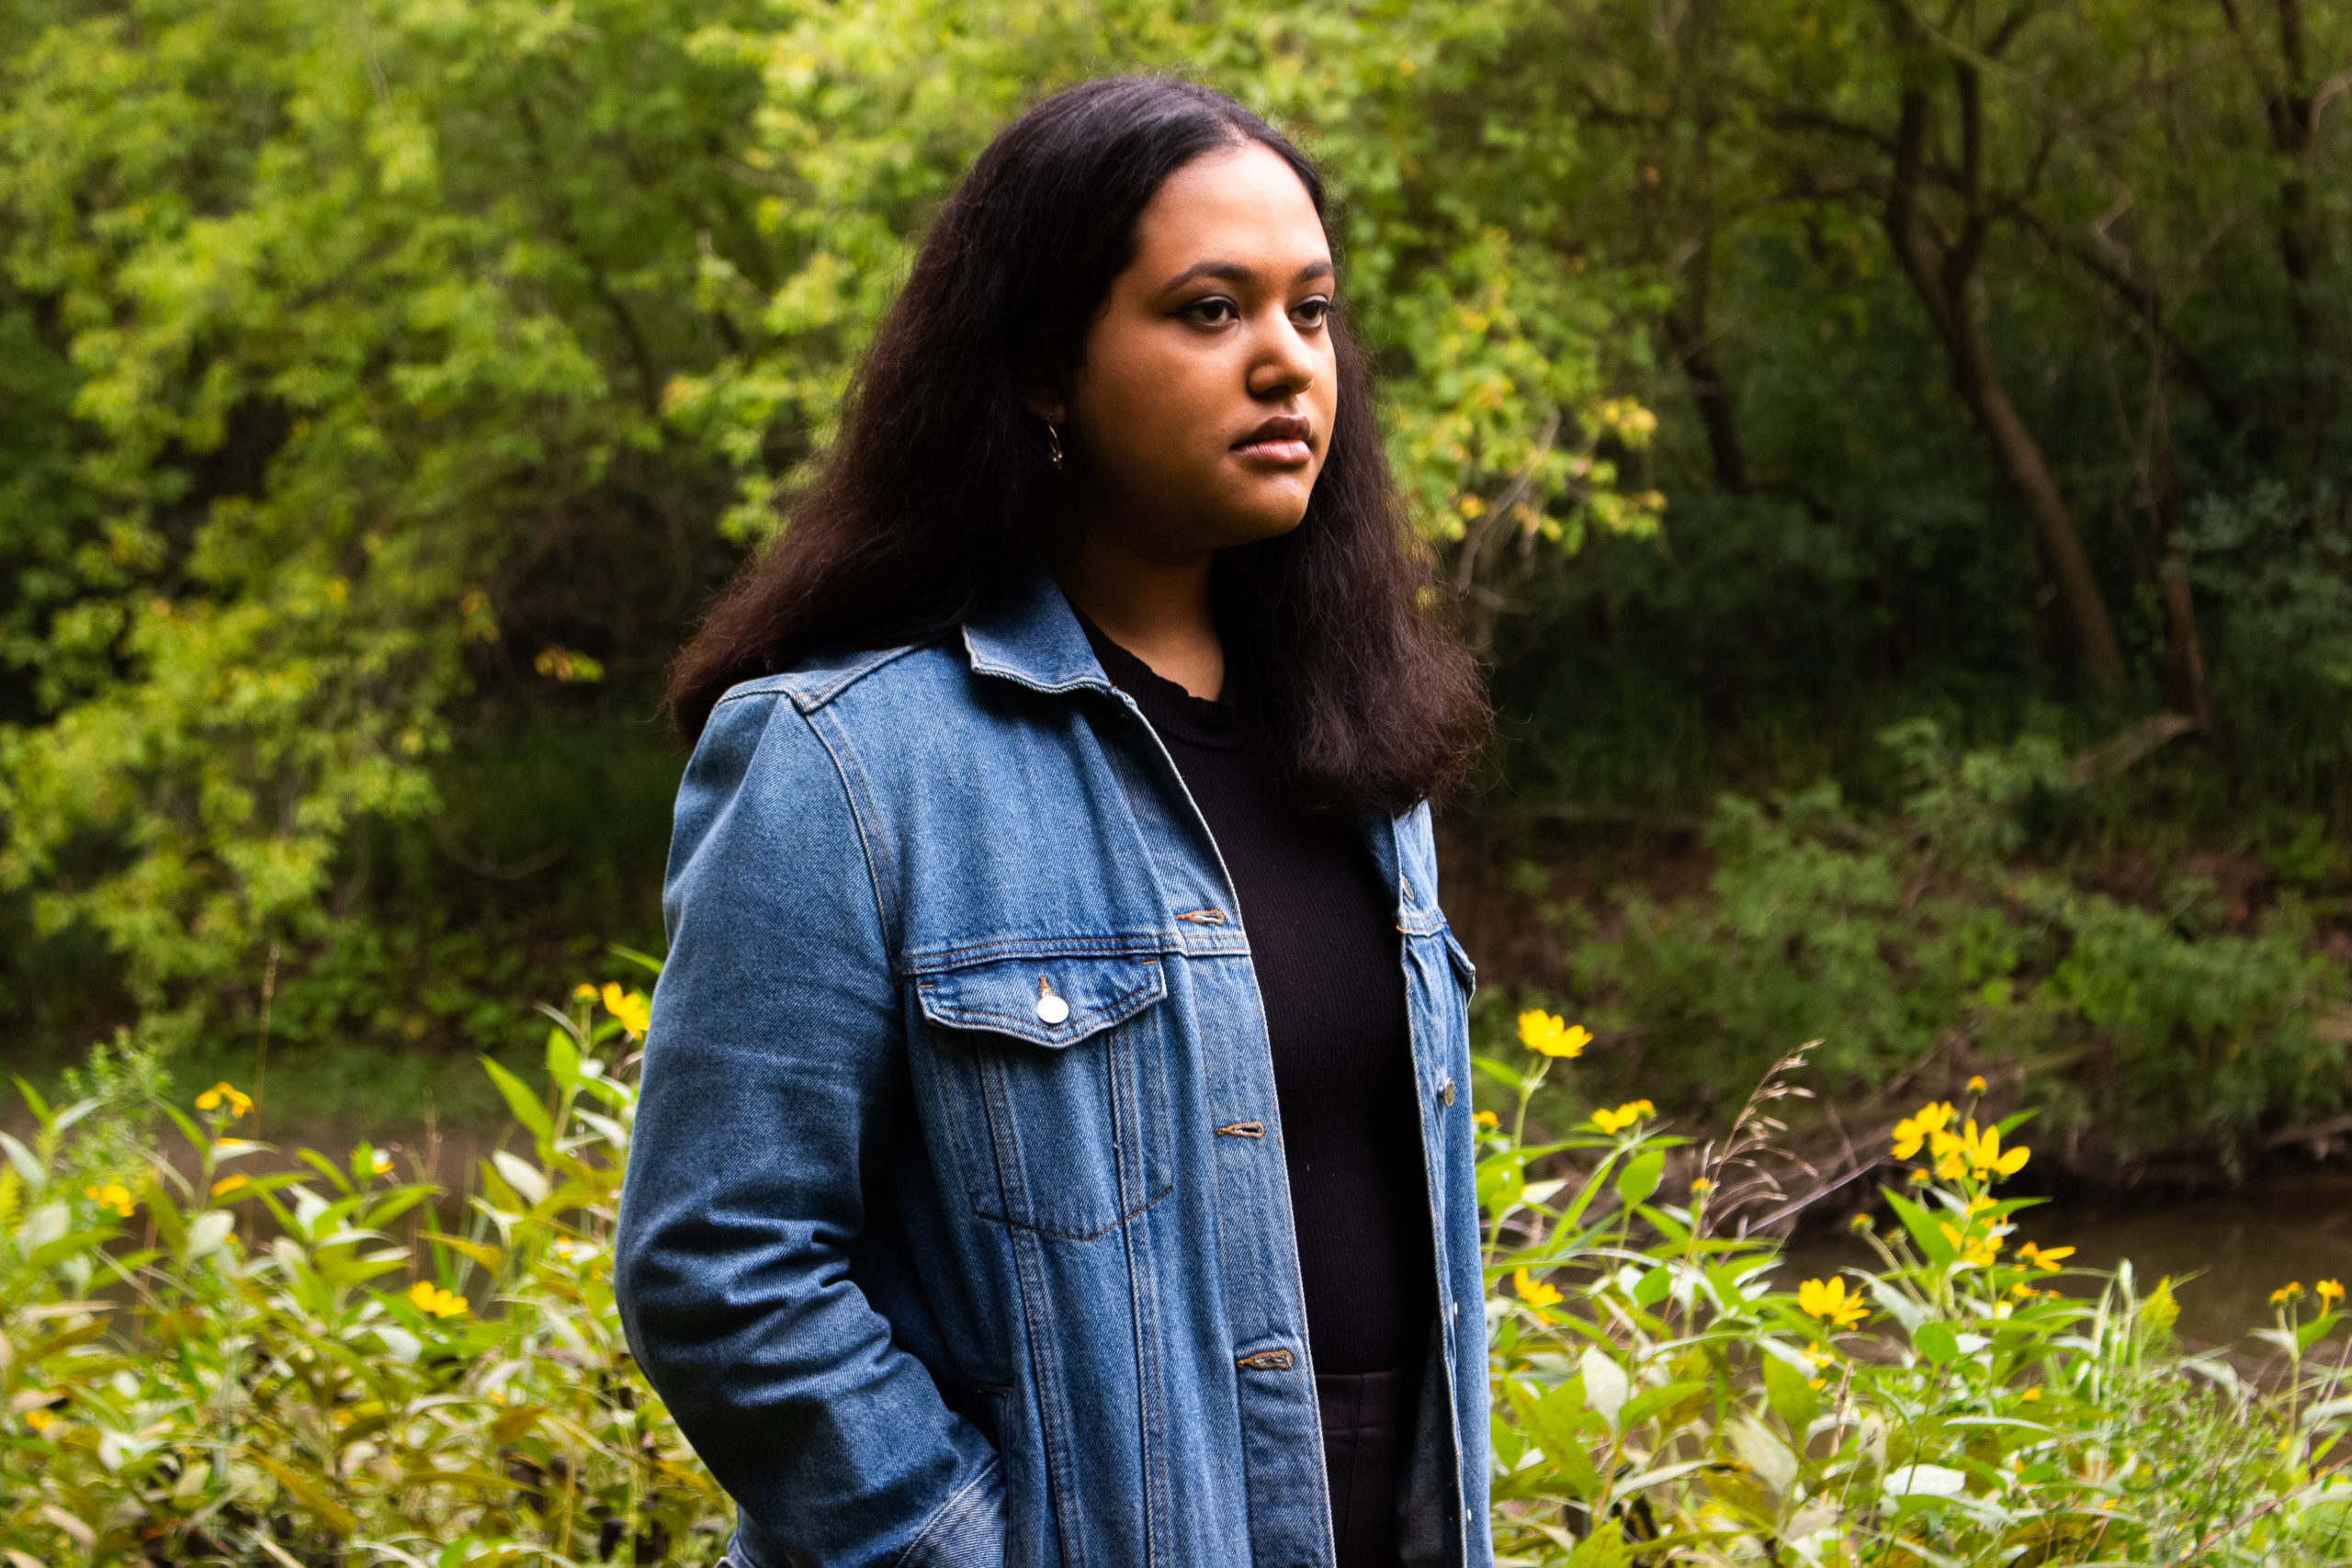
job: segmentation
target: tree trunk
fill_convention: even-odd
[[[1963,362],[1978,367],[1973,372],[1960,371],[1960,387],[2004,474],[2022,502],[2031,521],[2045,565],[2053,579],[2086,671],[2098,689],[2110,694],[2120,690],[2125,681],[2125,668],[2092,564],[2036,440],[2018,414],[1985,356],[1981,326],[1971,320],[1968,344],[1951,349],[1957,371]]]
[[[2278,54],[2276,72],[2264,62],[2263,48],[2234,0],[2220,0],[2222,11],[2247,62],[2261,96],[2272,148],[2283,166],[2277,195],[2276,243],[2288,287],[2288,310],[2295,361],[2297,402],[2314,457],[2330,422],[2330,387],[2320,367],[2327,362],[2314,283],[2320,262],[2320,231],[2312,212],[2310,156],[2320,107],[2311,76],[2301,0],[2276,0]]]
[[[1707,325],[1707,246],[1702,239],[1688,267],[1680,299],[1664,314],[1663,322],[1670,352],[1681,366],[1706,436],[1717,488],[1727,493],[1740,493],[1747,488],[1748,480],[1731,392],[1712,355]]]
[[[2119,693],[2125,683],[2125,667],[2092,565],[2037,442],[2015,410],[1997,371],[1972,292],[1992,217],[1983,197],[1981,89],[1974,67],[1958,66],[1967,211],[1958,236],[1943,236],[1919,204],[1925,185],[1929,105],[1925,88],[1907,88],[1903,96],[1894,176],[1881,220],[1895,254],[1946,350],[1956,389],[1969,407],[2002,472],[2025,507],[2046,568],[2053,579],[2085,671],[2102,693]]]
[[[2213,718],[2188,572],[2182,499],[2169,439],[2160,416],[2158,423],[2151,501],[2161,551],[2159,579],[2165,616],[2165,682],[2167,708],[2193,721],[2200,731],[2211,731]]]

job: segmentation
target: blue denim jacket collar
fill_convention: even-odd
[[[1008,680],[1038,692],[1052,694],[1091,689],[1125,699],[1102,670],[1065,594],[1055,579],[1040,570],[1022,590],[968,621],[961,633],[967,657],[974,672]],[[1426,934],[1443,922],[1433,903],[1418,898],[1409,879],[1402,875],[1394,818],[1368,814],[1361,823],[1385,885],[1398,894],[1397,928],[1409,934]]]
[[[1063,592],[1054,579],[1041,571],[1016,593],[967,622],[962,634],[967,655],[975,672],[1007,679],[1045,694],[1090,689],[1112,694],[1115,689],[1103,671]]]

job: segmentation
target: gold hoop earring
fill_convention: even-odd
[[[1055,470],[1059,471],[1064,468],[1064,455],[1058,437],[1057,426],[1050,422],[1046,424],[1048,440],[1048,462]]]

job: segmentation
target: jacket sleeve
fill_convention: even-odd
[[[765,1568],[912,1568],[1001,1563],[1002,1488],[995,1450],[976,1425],[948,1411],[927,1368],[899,1347],[852,1274],[846,1249],[866,1222],[861,1171],[873,1169],[903,1075],[904,1030],[875,880],[835,757],[787,698],[748,693],[719,704],[681,785],[663,901],[671,952],[655,994],[616,1238],[616,1287],[630,1346],[689,1440],[743,1511],[738,1551]]]

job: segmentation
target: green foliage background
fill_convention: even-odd
[[[0,1029],[32,1060],[128,1025],[203,1064],[249,1057],[265,1021],[281,1056],[335,1062],[345,1110],[413,1097],[416,1052],[513,1047],[522,1004],[608,940],[659,945],[654,893],[677,758],[653,710],[661,666],[725,573],[779,527],[778,498],[824,441],[847,373],[936,201],[997,127],[1052,87],[1108,69],[1171,69],[1224,85],[1305,137],[1335,175],[1348,298],[1380,356],[1394,457],[1494,678],[1505,724],[1481,793],[1452,812],[1475,861],[1547,863],[1738,797],[1713,829],[1717,885],[1657,938],[1656,897],[1582,889],[1582,919],[1555,922],[1566,1001],[1679,1037],[1694,1079],[1718,1080],[1704,1042],[1827,1032],[1865,1085],[1990,1004],[1973,956],[1928,986],[1869,953],[1955,942],[1938,909],[1985,910],[2041,995],[2092,931],[2165,955],[2169,1003],[2075,1001],[2063,1051],[2041,1021],[1972,1034],[1980,1049],[2145,1055],[2163,1087],[2123,1098],[2060,1073],[2061,1102],[2141,1144],[2241,1134],[2338,1098],[2352,676],[2346,126],[2352,17],[2302,1],[1916,6],[1900,0],[1482,0],[1301,6],[1148,1],[524,1],[0,0]],[[2012,802],[2001,852],[1908,903],[1920,774],[1879,732],[1925,717],[1952,753],[2075,755],[2164,710],[2193,732],[2085,784],[2056,763]],[[1727,929],[1781,941],[1841,920],[1860,967],[1770,997],[1725,979]],[[1816,809],[1834,798],[1848,889],[1782,897],[1791,855],[1751,852]],[[2203,855],[2260,872],[2242,914],[2165,895]],[[2159,867],[2118,891],[2119,857]]]

